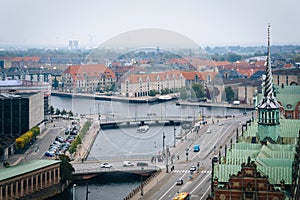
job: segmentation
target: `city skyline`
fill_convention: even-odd
[[[244,1],[232,0],[224,2],[206,1],[198,1],[192,0],[187,2],[179,1],[139,1],[135,0],[123,1],[115,0],[109,1],[97,0],[79,1],[39,1],[35,0],[21,1],[15,1],[2,0],[4,10],[0,14],[0,24],[4,29],[0,33],[0,47],[9,45],[34,46],[39,45],[57,47],[68,47],[68,40],[78,40],[79,48],[86,47],[95,47],[120,34],[140,29],[151,28],[173,31],[185,36],[201,46],[215,46],[238,45],[244,46],[265,45],[266,25],[271,23],[272,45],[300,44],[300,28],[296,26],[300,18],[300,13],[296,10],[300,5],[298,0],[278,1]]]

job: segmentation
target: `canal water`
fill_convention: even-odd
[[[75,184],[75,189],[72,184],[66,189],[64,193],[48,199],[49,200],[73,200],[73,192],[75,195],[75,200],[85,200],[89,199],[94,200],[121,200],[127,195],[135,188],[141,184],[141,178],[138,174],[120,173],[103,173],[98,176],[87,181],[77,181]]]
[[[151,116],[162,117],[174,116],[189,117],[197,121],[203,113],[205,116],[236,115],[243,113],[243,110],[220,108],[201,107],[195,106],[177,106],[174,101],[170,101],[162,103],[140,104],[135,104],[111,101],[104,101],[92,99],[59,97],[51,96],[50,103],[53,107],[61,110],[65,109],[67,112],[71,110],[76,115],[101,115],[101,120],[110,119],[115,117],[124,118],[130,118]],[[166,126],[162,124],[149,124],[150,128],[147,133],[137,133],[137,127],[127,127],[116,129],[101,130],[95,140],[90,152],[88,159],[93,160],[108,157],[112,157],[143,156],[160,155],[163,147],[162,135],[165,135],[165,145],[173,146],[174,142],[174,134],[177,135],[187,131],[180,126]],[[75,191],[76,199],[86,199],[86,188],[88,183],[89,199],[122,199],[140,184],[140,177],[136,175],[117,173],[115,174],[104,174],[87,182],[80,182],[76,183]],[[52,200],[64,199],[71,200],[73,195],[73,188],[69,187],[63,194],[51,199]]]

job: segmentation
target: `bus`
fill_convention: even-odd
[[[190,200],[190,194],[187,192],[182,192],[178,194],[173,200]]]

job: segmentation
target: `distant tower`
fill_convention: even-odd
[[[75,40],[73,41],[74,49],[78,49],[78,40]]]
[[[69,40],[69,49],[72,50],[73,48],[73,41],[71,40]]]
[[[273,84],[271,64],[270,47],[270,25],[268,25],[268,43],[266,67],[266,76],[263,87],[264,95],[261,99],[257,106],[258,108],[258,128],[257,137],[258,141],[263,141],[268,140],[272,142],[277,142],[277,140],[279,136],[279,129],[280,105],[277,101],[275,95],[274,97],[273,88]]]

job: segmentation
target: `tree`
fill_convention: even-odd
[[[159,93],[155,90],[150,90],[148,95],[150,96],[154,96]]]
[[[50,114],[53,115],[54,113],[54,107],[52,106],[50,106]]]
[[[57,115],[61,114],[61,112],[57,107],[55,113]]]
[[[242,56],[238,55],[238,54],[230,52],[230,53],[227,54],[226,59],[227,61],[231,62],[235,62],[239,60],[241,60]]]
[[[61,112],[61,115],[66,115],[67,113],[67,112],[64,108]]]
[[[75,170],[71,164],[70,163],[71,160],[70,159],[68,156],[62,154],[58,156],[61,161],[60,166],[61,180],[62,183],[66,182],[67,180],[71,180],[72,176],[72,174]]]
[[[161,92],[162,95],[169,94],[170,92],[170,90],[166,88],[164,89],[162,89]]]
[[[197,99],[202,98],[206,96],[205,93],[205,91],[203,85],[199,83],[193,83],[192,86],[193,91],[195,94],[195,96]]]
[[[68,113],[69,117],[73,117],[74,116],[72,111],[70,110]]]
[[[180,94],[180,98],[183,100],[186,100],[188,97],[187,89],[184,87],[179,90]]]
[[[225,87],[225,91],[226,99],[227,102],[232,102],[234,98],[234,92],[230,86],[229,87]]]

